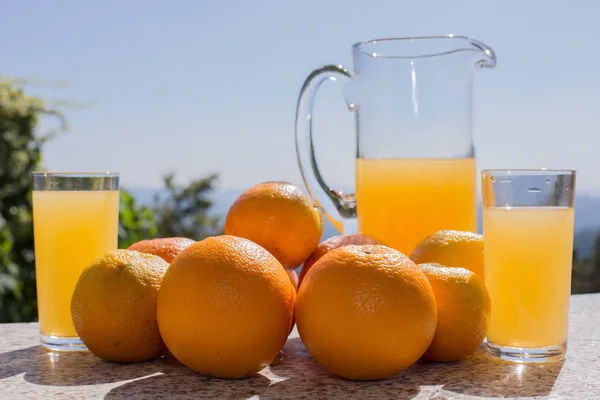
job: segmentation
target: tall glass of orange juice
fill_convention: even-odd
[[[57,173],[37,172],[32,174],[33,182],[32,202],[33,206],[34,238],[38,311],[41,341],[45,347],[55,350],[84,350],[85,346],[76,334],[71,317],[70,308],[71,297],[77,281],[83,269],[92,261],[106,252],[117,249],[118,235],[119,187],[119,175],[115,173]]]
[[[364,41],[352,45],[354,68],[352,72],[339,65],[327,65],[312,72],[302,86],[297,106],[295,135],[297,154],[301,172],[309,193],[340,232],[352,233],[357,231],[374,237],[408,255],[420,240],[440,230],[476,231],[476,165],[472,127],[473,103],[473,75],[477,67],[492,68],[496,65],[496,56],[491,48],[469,37],[448,35],[443,36],[389,38]],[[354,193],[346,193],[328,184],[321,173],[315,150],[314,119],[313,105],[319,87],[326,81],[343,82],[345,101],[355,117],[356,137],[348,140],[356,143]]]
[[[505,359],[517,361],[544,361],[562,358],[566,352],[570,288],[573,253],[575,171],[543,170],[487,170],[482,172],[485,281],[492,301],[492,313],[487,339],[487,348],[490,353]]]

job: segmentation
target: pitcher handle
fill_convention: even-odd
[[[312,199],[321,209],[325,215],[340,233],[357,233],[355,193],[347,194],[328,186],[320,173],[315,155],[312,120],[314,100],[316,94],[321,84],[327,80],[346,82],[351,80],[351,75],[342,65],[326,65],[313,71],[306,79],[300,92],[297,105],[295,127],[295,140],[297,157],[302,177]],[[349,111],[353,111],[353,104],[348,104]]]

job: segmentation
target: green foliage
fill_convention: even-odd
[[[13,320],[19,320],[20,311],[19,306],[22,301],[22,286],[20,283],[19,269],[13,261],[11,256],[14,240],[9,227],[4,218],[0,216],[0,299],[7,299],[0,302],[0,315],[5,316],[9,316]]]
[[[66,130],[65,120],[60,113],[47,107],[41,99],[27,95],[17,82],[10,80],[0,80],[0,321],[30,321],[36,317],[36,301],[31,198],[32,181],[30,176],[31,172],[40,169],[42,145],[54,135]],[[40,136],[36,131],[40,118],[46,116],[55,117],[59,122],[58,130]]]
[[[118,247],[122,249],[128,247],[135,242],[156,237],[158,231],[155,217],[152,209],[146,206],[142,206],[138,204],[132,194],[121,187],[120,194],[119,225],[118,238]]]
[[[215,174],[193,181],[187,188],[175,185],[175,174],[168,174],[163,178],[167,195],[155,197],[154,209],[158,223],[158,237],[186,237],[196,240],[200,240],[212,235],[223,233],[219,227],[219,217],[209,216],[208,211],[213,202],[207,196],[214,188],[217,178]]]

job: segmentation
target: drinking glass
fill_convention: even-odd
[[[339,65],[327,65],[312,72],[305,81],[298,100],[296,119],[296,147],[301,173],[311,196],[338,230],[345,233],[360,232],[374,237],[408,255],[424,237],[439,230],[448,229],[476,231],[476,186],[477,178],[472,130],[474,71],[481,68],[493,68],[496,64],[496,57],[492,49],[479,41],[463,36],[447,35],[440,36],[389,38],[364,41],[352,45],[354,65],[351,72]],[[347,139],[356,143],[355,164],[355,193],[345,193],[328,185],[318,168],[315,151],[312,123],[314,118],[313,105],[318,89],[326,81],[341,81],[346,102],[355,119],[356,132]]]
[[[490,325],[487,337],[487,350],[494,355],[511,361],[547,361],[564,357],[566,350],[572,263],[573,257],[575,170],[544,170],[483,170],[482,177],[485,282],[491,298],[492,310]]]
[[[33,204],[35,263],[37,287],[38,316],[40,327],[40,336],[43,346],[53,350],[86,350],[85,346],[76,334],[71,317],[70,304],[74,289],[82,270],[96,258],[107,252],[117,248],[118,234],[119,188],[119,173],[69,173],[35,172],[32,174],[33,184],[32,200]]]

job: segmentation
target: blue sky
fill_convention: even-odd
[[[221,173],[220,188],[244,188],[260,181],[282,179],[300,183],[293,138],[296,99],[302,82],[313,68],[330,62],[351,66],[350,46],[356,41],[381,37],[431,35],[452,33],[472,36],[492,47],[498,55],[498,68],[476,72],[475,127],[478,167],[538,167],[578,169],[578,191],[600,193],[600,38],[596,31],[600,2],[591,1],[355,1],[161,1],[146,1],[4,0],[0,9],[0,75],[62,83],[67,85],[31,87],[32,93],[89,105],[64,109],[72,130],[47,146],[44,165],[51,170],[119,170],[124,186],[159,186],[162,174],[176,170],[181,183],[214,172]],[[317,102],[316,128],[323,172],[333,184],[350,185],[353,175],[353,122],[335,85],[326,85]]]

